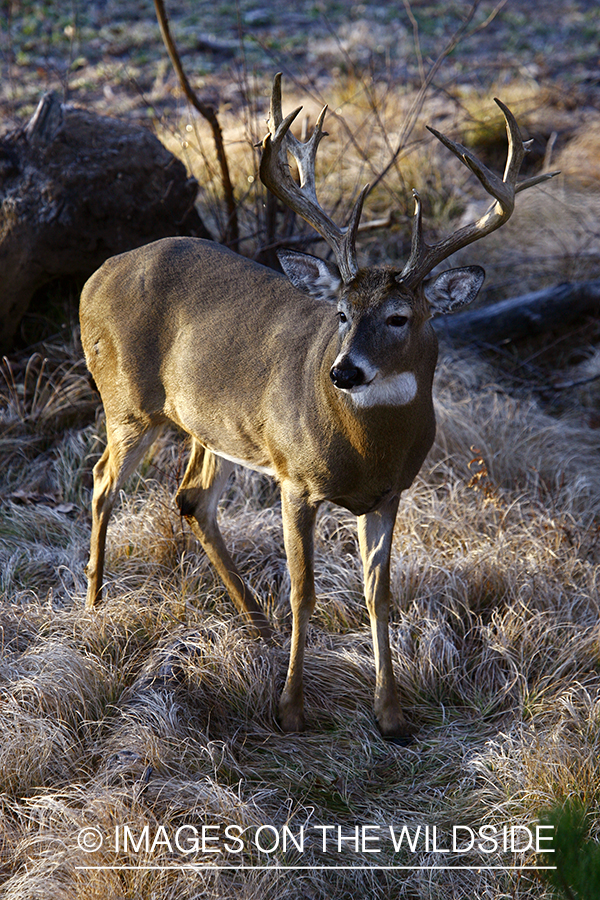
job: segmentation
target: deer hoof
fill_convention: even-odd
[[[299,733],[305,731],[305,720],[303,710],[296,708],[286,706],[280,702],[278,714],[278,723],[283,732],[288,733]]]
[[[405,747],[409,746],[415,742],[414,736],[410,733],[407,733],[403,735],[382,735],[384,740],[397,746]]]
[[[384,739],[399,746],[407,746],[414,742],[414,737],[401,712],[399,716],[375,716],[375,720],[379,731]]]

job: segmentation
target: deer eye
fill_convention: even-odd
[[[387,318],[386,324],[393,327],[402,327],[407,324],[408,320],[408,316],[398,315],[393,315]]]
[[[346,315],[342,310],[338,310],[337,313],[338,318],[340,322],[341,323],[345,323],[348,321]]]

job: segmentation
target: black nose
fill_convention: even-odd
[[[332,367],[330,371],[330,376],[334,386],[340,389],[349,389],[361,385],[364,381],[365,377],[364,373],[361,369],[347,363],[343,363]]]

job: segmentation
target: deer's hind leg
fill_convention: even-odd
[[[234,464],[218,456],[206,448],[196,439],[192,437],[192,448],[188,465],[176,497],[180,512],[187,520],[225,586],[238,611],[246,617],[266,641],[272,638],[272,630],[265,615],[238,570],[227,549],[217,523],[217,511],[218,503]]]
[[[131,420],[125,425],[111,425],[107,419],[107,445],[100,459],[95,466],[93,472],[92,524],[89,561],[86,570],[88,584],[86,607],[91,608],[101,602],[106,537],[109,519],[119,492],[127,479],[133,472],[148,448],[153,442],[160,427],[149,427],[145,424]]]

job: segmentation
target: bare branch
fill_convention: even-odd
[[[589,316],[597,317],[600,313],[600,279],[587,281],[561,284],[502,301],[483,307],[442,316],[434,320],[434,326],[438,333],[457,343],[470,343],[499,345],[507,342],[531,337],[538,334],[564,329]],[[556,383],[553,387],[571,387],[570,383]]]
[[[480,4],[480,0],[474,0],[463,22],[451,37],[446,46],[434,62],[424,79],[418,92],[412,104],[391,158],[371,184],[371,191],[384,179],[389,171],[396,163],[405,146],[422,110],[427,92],[445,59],[449,56],[464,37],[470,33],[469,28]]]
[[[169,24],[163,0],[153,0],[158,21],[165,46],[186,98],[207,121],[211,127],[221,174],[221,178],[227,209],[227,227],[223,236],[224,242],[234,249],[238,249],[239,241],[239,229],[236,204],[220,125],[215,111],[212,106],[201,101],[191,86],[183,68],[179,54],[170,32]]]

